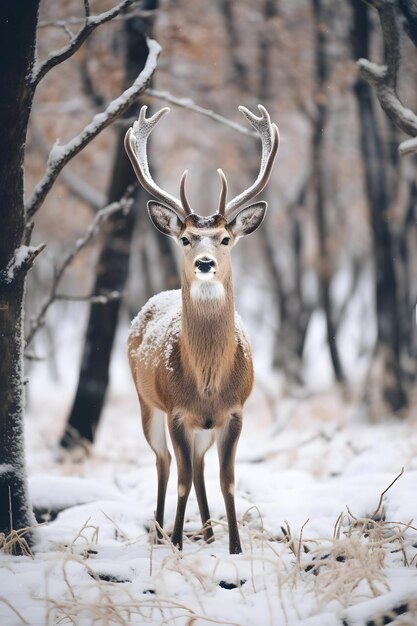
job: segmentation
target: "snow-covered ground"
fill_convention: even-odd
[[[244,554],[229,557],[224,507],[219,487],[217,457],[214,449],[207,454],[207,488],[216,539],[210,546],[195,538],[186,539],[182,555],[169,544],[152,544],[152,519],[156,497],[156,474],[154,457],[142,436],[138,403],[122,350],[113,365],[110,395],[96,441],[88,459],[56,461],[56,447],[73,391],[75,367],[55,382],[49,376],[46,364],[37,366],[30,375],[30,398],[26,429],[30,490],[34,506],[39,510],[62,509],[57,518],[39,527],[35,558],[0,555],[0,626],[76,624],[167,624],[202,626],[208,624],[315,626],[372,626],[395,618],[392,610],[402,614],[395,624],[417,624],[417,528],[417,459],[417,418],[371,425],[336,388],[306,397],[280,398],[273,380],[257,385],[247,406],[236,466],[236,500]],[[166,531],[172,529],[176,499],[176,477],[173,463],[166,508]],[[192,492],[187,508],[186,531],[198,533],[200,523],[196,498]],[[404,472],[387,492],[376,516],[381,494],[404,468]]]

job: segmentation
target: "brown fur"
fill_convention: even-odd
[[[178,465],[178,499],[172,542],[181,549],[185,508],[192,481],[195,487],[206,541],[213,539],[204,481],[204,454],[214,439],[206,433],[214,432],[218,447],[220,467],[220,482],[225,504],[229,528],[229,553],[241,553],[234,501],[234,460],[242,423],[242,408],[253,386],[253,366],[248,342],[236,322],[234,312],[230,250],[237,239],[256,230],[265,216],[267,205],[263,201],[245,207],[267,185],[279,145],[278,129],[263,106],[259,105],[259,118],[244,107],[238,107],[262,140],[262,158],[258,177],[252,185],[227,203],[227,181],[222,171],[218,170],[222,186],[217,213],[205,218],[193,213],[185,192],[186,171],[180,181],[180,201],[161,189],[150,176],[146,152],[148,135],[169,109],[163,109],[147,119],[145,106],[141,109],[138,121],[126,132],[125,147],[140,183],[157,201],[148,201],[148,212],[153,223],[161,232],[174,238],[183,251],[182,292],[166,292],[150,300],[133,323],[129,341],[129,359],[141,406],[144,433],[157,458],[158,490],[156,520],[162,527],[165,497],[171,458],[166,445],[165,430],[155,416],[155,409],[160,409],[167,414],[169,430]],[[200,299],[192,296],[208,293],[200,287],[209,279],[214,290],[209,291],[217,299]],[[168,312],[166,307],[176,303],[176,307]]]
[[[211,427],[218,441],[222,480],[222,489],[231,525],[231,552],[241,552],[234,507],[234,500],[230,493],[230,486],[234,483],[233,472],[235,448],[240,431],[240,416],[238,429],[229,427],[236,422],[235,415],[241,416],[243,406],[252,389],[253,381],[253,369],[249,345],[240,328],[236,326],[230,264],[229,262],[224,282],[225,300],[195,301],[190,297],[190,281],[183,269],[180,309],[180,331],[176,337],[171,328],[148,348],[144,359],[141,349],[148,326],[160,312],[157,295],[154,306],[144,306],[139,326],[129,337],[129,358],[133,376],[142,407],[144,432],[151,446],[150,425],[156,407],[168,415],[168,424],[177,458],[179,485],[188,485],[191,480],[191,471],[184,462],[184,440],[188,440],[191,459],[194,434]],[[209,517],[202,471],[205,449],[194,458],[195,474],[194,478],[203,524],[207,523]],[[159,515],[158,524],[163,524],[163,503],[170,458],[166,452],[162,454],[154,449],[157,455],[158,474],[164,474],[158,481],[163,485],[158,487]],[[206,537],[210,541],[212,534],[211,528]],[[168,364],[165,357],[170,344]],[[180,517],[183,507],[179,496]],[[181,548],[182,538],[176,538]],[[230,442],[229,429],[233,431]],[[222,462],[223,455],[229,457]]]

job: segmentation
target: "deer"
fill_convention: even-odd
[[[170,109],[166,106],[147,119],[145,104],[141,109],[138,119],[126,133],[125,148],[141,186],[155,199],[147,202],[149,217],[156,228],[176,242],[182,252],[181,289],[160,292],[146,303],[132,322],[128,338],[128,358],[141,409],[143,432],[148,443],[156,456],[157,484],[156,526],[160,537],[163,528],[165,500],[172,456],[167,447],[166,428],[167,424],[177,465],[177,504],[171,542],[179,550],[183,550],[183,532],[186,503],[193,483],[201,518],[203,538],[208,544],[214,540],[204,478],[204,455],[216,439],[219,461],[221,490],[225,505],[229,537],[229,554],[242,553],[235,504],[235,462],[236,450],[242,427],[243,407],[253,387],[254,377],[251,349],[239,316],[235,311],[232,278],[231,250],[240,238],[254,232],[263,221],[268,205],[263,200],[246,206],[268,183],[279,146],[279,132],[265,108],[259,104],[260,117],[241,105],[239,109],[262,140],[262,155],[258,176],[252,185],[231,200],[227,201],[228,185],[223,171],[218,169],[221,189],[216,212],[207,217],[201,216],[192,210],[186,194],[187,169],[180,179],[180,200],[159,187],[150,174],[147,155],[148,137],[160,120]]]

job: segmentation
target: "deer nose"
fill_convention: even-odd
[[[200,258],[195,261],[195,266],[199,271],[203,273],[207,273],[214,269],[215,265],[215,261],[213,259],[205,258]]]

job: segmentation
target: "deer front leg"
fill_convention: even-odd
[[[241,414],[236,413],[231,415],[230,419],[222,429],[217,432],[217,442],[220,467],[220,483],[225,505],[229,531],[229,554],[238,554],[242,552],[238,530],[234,496],[234,489],[235,485],[234,476],[234,470],[236,449],[242,426],[242,418]]]
[[[192,483],[192,441],[189,437],[184,425],[181,421],[181,416],[170,417],[168,421],[170,434],[177,462],[178,481],[177,502],[177,507],[173,532],[171,540],[174,545],[181,551],[183,547],[183,529],[186,506]]]
[[[154,410],[147,404],[141,396],[139,396],[141,411],[143,430],[146,439],[156,456],[156,462],[158,482],[157,499],[157,504],[155,516],[158,525],[163,529],[164,519],[165,499],[170,470],[171,456],[168,450],[166,442],[165,425],[164,419],[161,415],[156,415]],[[158,527],[157,534],[158,539],[162,539],[162,534]]]
[[[193,481],[199,508],[203,529],[203,535],[204,539],[207,543],[211,543],[214,539],[213,530],[209,521],[210,515],[206,492],[204,476],[204,455],[213,442],[213,431],[202,431],[196,433],[194,440],[193,463]]]

